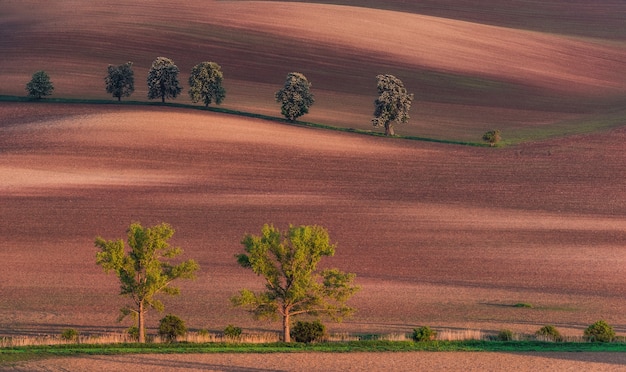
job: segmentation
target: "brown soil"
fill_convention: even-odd
[[[626,258],[624,250],[626,201],[622,157],[626,134],[622,128],[606,134],[587,135],[505,149],[474,148],[358,136],[210,113],[168,108],[2,103],[0,146],[1,203],[0,234],[3,248],[0,258],[7,269],[0,273],[3,301],[0,307],[3,333],[56,332],[69,325],[87,332],[120,329],[115,312],[125,301],[117,296],[116,278],[104,274],[95,264],[93,241],[98,234],[108,239],[122,238],[129,223],[137,220],[147,225],[167,221],[178,231],[173,240],[203,267],[198,280],[181,284],[184,296],[166,300],[168,310],[185,318],[191,327],[219,330],[231,322],[249,329],[278,329],[278,323],[255,323],[244,312],[230,308],[228,298],[243,287],[259,288],[258,278],[238,266],[232,256],[242,250],[239,242],[245,233],[257,233],[265,222],[283,228],[290,224],[317,224],[327,227],[338,246],[337,255],[326,263],[357,274],[361,290],[351,302],[359,311],[353,319],[331,327],[331,332],[406,332],[420,324],[443,328],[470,328],[496,331],[501,328],[530,332],[549,322],[571,335],[580,335],[584,327],[601,317],[625,332],[623,271]],[[533,303],[534,309],[514,308],[517,302]],[[151,314],[150,324],[154,324],[159,314]]]
[[[254,355],[250,354],[156,355],[110,356],[92,356],[57,359],[18,364],[7,371],[65,371],[69,370],[98,371],[125,370],[131,368],[138,371],[219,371],[236,372],[259,371],[301,371],[322,370],[331,372],[336,371],[413,371],[417,370],[442,371],[460,370],[467,371],[495,371],[508,370],[513,366],[516,371],[586,370],[601,371],[626,371],[626,356],[619,353],[467,353],[460,352],[449,353],[360,353],[338,354],[309,353],[271,354]]]
[[[121,8],[122,2],[56,2],[54,7],[37,6],[38,2],[4,1],[0,27],[3,62],[1,94],[23,94],[23,86],[35,70],[46,69],[56,86],[55,96],[105,98],[102,79],[108,63],[135,62],[136,100],[145,97],[144,77],[152,60],[159,55],[171,56],[180,67],[183,85],[190,67],[202,60],[215,60],[225,68],[228,94],[226,107],[278,116],[273,94],[289,71],[302,71],[312,80],[318,100],[307,120],[368,129],[376,73],[398,74],[419,97],[412,114],[420,124],[403,126],[398,132],[438,138],[475,140],[493,126],[519,137],[605,128],[600,132],[500,149],[475,148],[357,136],[176,108],[12,103],[0,102],[0,304],[0,333],[10,334],[56,333],[71,326],[85,333],[121,330],[129,325],[114,322],[123,303],[114,277],[105,275],[95,264],[94,237],[120,238],[133,220],[148,225],[166,220],[177,230],[173,241],[199,262],[203,270],[195,282],[181,283],[182,297],[165,300],[167,310],[184,318],[191,328],[223,329],[229,322],[251,330],[277,330],[278,324],[253,322],[246,313],[231,308],[227,299],[242,287],[261,288],[257,277],[238,267],[232,256],[242,250],[239,242],[245,233],[257,233],[263,224],[317,224],[327,227],[338,246],[337,254],[325,264],[356,273],[362,290],[351,301],[359,313],[342,324],[329,324],[330,332],[407,332],[419,324],[442,329],[466,328],[531,332],[545,324],[554,324],[566,335],[580,335],[585,326],[603,317],[622,335],[626,332],[624,272],[626,261],[626,188],[623,169],[626,131],[623,127],[623,99],[626,88],[626,47],[594,28],[591,34],[562,32],[569,36],[506,28],[510,24],[480,20],[488,25],[422,15],[326,5],[216,1],[189,1],[184,8],[172,9],[170,3],[141,0]],[[498,369],[498,359],[514,364],[591,363],[594,369],[623,366],[624,361],[609,362],[604,354],[549,355],[467,354],[485,369]],[[243,356],[240,367],[228,369],[232,356],[201,356],[188,360],[183,356],[147,356],[146,363],[166,369],[176,362],[215,370],[288,369]],[[350,365],[407,359],[431,359],[430,353],[351,358]],[[50,361],[52,368],[95,369],[96,357]],[[587,7],[574,6],[569,20],[598,16]],[[464,365],[466,354],[436,354],[454,365]],[[518,301],[534,304],[532,309],[512,307]],[[152,327],[160,315],[151,313],[149,323]],[[45,368],[48,361],[23,368]],[[111,363],[125,363],[125,357],[114,357]],[[621,2],[610,14],[621,14]],[[300,353],[295,358],[318,358]]]

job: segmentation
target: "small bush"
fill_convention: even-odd
[[[487,142],[489,142],[490,146],[495,146],[501,139],[501,134],[500,130],[497,129],[486,132],[483,136],[482,139]]]
[[[300,321],[296,322],[290,333],[292,338],[297,342],[308,343],[321,340],[325,336],[326,330],[324,325],[318,320],[312,322]]]
[[[168,314],[163,318],[160,321],[158,333],[160,337],[161,337],[168,342],[176,342],[177,337],[186,335],[187,330],[184,321],[180,318],[172,314]]]
[[[533,305],[529,303],[519,302],[521,303],[517,303],[512,307],[521,308],[533,308]]]
[[[614,340],[616,335],[612,326],[611,326],[603,320],[599,320],[593,324],[588,327],[584,332],[584,339],[590,342],[610,342]]]
[[[139,337],[139,328],[136,326],[130,326],[126,331],[130,338],[134,341],[138,341]]]
[[[429,327],[427,326],[421,326],[423,327],[415,328],[413,331],[412,335],[412,339],[417,342],[431,341],[435,338],[437,333]]]
[[[206,329],[201,329],[198,331],[198,335],[201,336],[205,337],[209,336],[210,332]]]
[[[499,331],[496,337],[496,340],[501,341],[512,341],[514,336],[512,331],[507,329],[503,329]]]
[[[542,327],[535,333],[539,336],[542,336],[548,339],[556,342],[560,342],[563,341],[563,338],[558,330],[552,325],[547,325]]]
[[[78,339],[79,333],[76,329],[70,328],[62,331],[61,336],[62,339],[66,341],[77,341]]]
[[[240,337],[242,333],[242,329],[231,324],[229,324],[224,330],[224,336],[226,337],[235,339]]]

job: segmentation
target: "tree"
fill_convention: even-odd
[[[393,123],[407,123],[409,119],[409,112],[413,98],[413,94],[409,94],[405,88],[401,80],[392,75],[377,75],[377,86],[379,97],[374,101],[375,106],[374,117],[372,121],[374,127],[385,127],[385,135],[391,136],[395,135]]]
[[[43,97],[51,95],[54,88],[53,84],[50,80],[49,75],[44,71],[41,70],[34,73],[32,77],[31,81],[26,84],[26,89],[28,96],[36,99],[40,99]]]
[[[500,130],[496,129],[494,130],[488,131],[483,135],[482,139],[487,142],[489,142],[490,146],[493,147],[501,140],[501,134]]]
[[[106,91],[114,97],[118,98],[118,101],[121,101],[121,97],[129,97],[134,91],[134,73],[132,69],[132,62],[128,62],[119,66],[109,65],[107,71],[107,75],[105,78]]]
[[[193,103],[201,101],[204,103],[206,107],[214,101],[217,105],[221,104],[225,97],[225,90],[222,86],[223,76],[220,65],[214,62],[203,62],[193,67],[189,79],[189,83],[190,87],[189,94]]]
[[[176,265],[164,261],[175,257],[182,253],[182,249],[177,247],[171,247],[168,242],[175,232],[166,222],[146,229],[138,223],[132,223],[127,231],[127,239],[130,251],[126,251],[123,240],[107,241],[100,237],[95,238],[95,246],[100,249],[96,256],[96,263],[102,267],[106,273],[115,272],[120,281],[121,295],[130,297],[132,301],[132,307],[128,306],[122,308],[119,320],[130,314],[137,317],[138,339],[140,343],[145,342],[145,327],[144,323],[145,315],[149,308],[153,308],[160,312],[164,309],[163,303],[155,297],[160,293],[175,295],[179,294],[179,289],[170,285],[175,279],[193,279],[199,267],[195,261],[190,259]]]
[[[292,72],[288,74],[283,88],[275,93],[276,102],[281,103],[281,114],[290,121],[294,121],[299,117],[309,112],[309,108],[315,101],[314,96],[310,91],[311,84],[303,74],[295,72]]]
[[[350,315],[354,310],[346,305],[346,301],[359,289],[352,284],[356,274],[344,273],[336,269],[326,269],[320,272],[316,267],[323,256],[334,256],[335,246],[329,243],[328,233],[322,226],[290,226],[288,231],[284,234],[272,226],[266,224],[262,229],[262,236],[246,235],[242,241],[246,253],[235,256],[242,267],[250,269],[265,280],[265,290],[257,294],[245,288],[231,298],[233,305],[243,307],[249,310],[256,319],[268,318],[275,319],[282,316],[283,334],[283,342],[290,342],[290,318],[302,314],[325,315],[339,322],[343,317]]]
[[[176,98],[183,89],[178,80],[179,69],[170,59],[163,57],[157,57],[153,62],[148,74],[147,80],[148,86],[148,99],[161,98],[164,104],[166,98]]]

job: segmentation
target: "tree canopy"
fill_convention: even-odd
[[[179,69],[172,60],[164,57],[157,57],[153,62],[149,71],[147,79],[148,89],[148,99],[153,99],[160,98],[164,103],[166,98],[176,98],[182,90],[182,86],[180,84],[178,79]]]
[[[281,104],[281,114],[290,121],[294,121],[299,117],[309,112],[309,107],[315,102],[314,95],[310,92],[311,84],[303,74],[296,72],[292,72],[288,74],[285,82],[283,88],[276,92],[275,97],[276,101]]]
[[[168,242],[175,232],[168,224],[164,223],[148,228],[144,228],[138,223],[132,223],[127,231],[127,240],[130,250],[126,252],[124,240],[108,241],[100,237],[95,238],[95,246],[101,250],[96,255],[96,263],[108,273],[114,271],[120,281],[120,294],[131,298],[132,305],[121,308],[120,320],[131,314],[138,318],[139,343],[145,342],[145,314],[150,307],[162,312],[165,306],[156,296],[161,293],[172,295],[179,295],[179,289],[170,285],[175,279],[193,279],[199,267],[195,261],[191,259],[175,265],[168,261],[182,253],[182,249],[178,247],[171,247]]]
[[[51,95],[54,88],[49,76],[45,71],[41,70],[36,72],[32,75],[32,79],[26,84],[26,89],[28,96],[36,99],[40,99],[46,96]]]
[[[189,93],[191,100],[195,103],[201,101],[207,106],[213,102],[220,105],[224,99],[226,94],[225,90],[222,86],[223,76],[220,65],[214,62],[203,62],[193,67],[189,78],[189,84],[190,86]]]
[[[328,232],[321,226],[290,226],[287,232],[283,233],[273,226],[265,224],[259,236],[247,234],[241,242],[246,253],[236,255],[238,263],[264,279],[265,290],[257,294],[245,288],[231,298],[232,304],[248,309],[255,318],[283,318],[283,340],[290,343],[290,318],[302,314],[325,315],[338,321],[352,313],[354,309],[347,306],[346,302],[358,289],[353,283],[356,274],[342,272],[336,269],[318,270],[317,266],[322,257],[335,255],[335,245],[330,244]]]
[[[105,79],[106,92],[117,98],[120,102],[122,97],[129,97],[134,91],[134,73],[132,67],[132,62],[128,62],[119,66],[109,65],[107,71],[107,75]]]
[[[377,75],[377,88],[379,96],[374,103],[375,107],[374,116],[372,120],[374,127],[385,127],[385,135],[390,136],[395,134],[393,123],[407,123],[409,119],[409,112],[413,98],[413,94],[409,94],[405,88],[401,80],[392,75]]]

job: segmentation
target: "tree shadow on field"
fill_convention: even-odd
[[[535,357],[541,358],[561,360],[571,362],[602,364],[609,366],[626,366],[626,353],[614,352],[556,352],[548,351],[546,352],[511,353],[517,355],[531,355]],[[585,366],[585,370],[593,370],[593,366]]]

